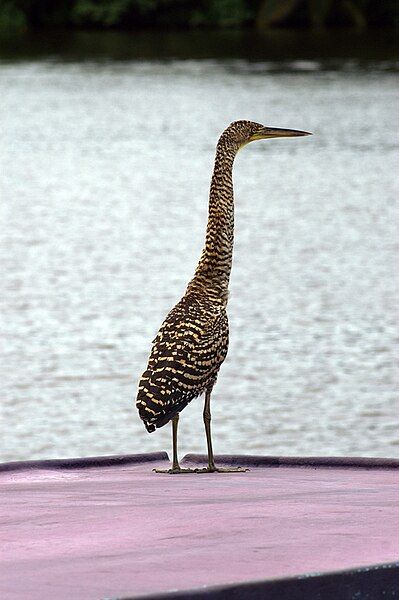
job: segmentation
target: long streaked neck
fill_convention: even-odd
[[[199,292],[221,300],[227,302],[228,287],[232,263],[234,232],[234,202],[232,173],[234,159],[238,149],[224,140],[219,140],[217,147],[213,174],[210,189],[208,219],[205,246],[203,250],[193,278],[187,288],[186,293]]]

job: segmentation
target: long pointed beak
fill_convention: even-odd
[[[281,137],[292,137],[313,135],[309,132],[299,130],[295,130],[279,128],[269,127],[265,127],[258,131],[253,137],[253,139],[263,139]]]

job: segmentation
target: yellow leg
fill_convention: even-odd
[[[177,436],[179,417],[178,413],[172,420],[172,431],[173,453],[173,458],[172,467],[169,469],[152,469],[157,473],[179,474],[186,473],[195,473],[198,471],[195,469],[182,469],[179,464],[178,458],[177,443]]]
[[[208,456],[208,467],[197,471],[198,472],[206,473],[219,472],[227,473],[232,472],[244,472],[250,470],[241,467],[219,468],[215,466],[212,444],[211,433],[211,413],[210,409],[211,389],[206,391],[205,398],[205,402],[204,406],[203,417],[205,428],[207,442]]]
[[[178,459],[177,444],[177,434],[179,418],[179,414],[177,414],[175,418],[172,421],[172,429],[173,451],[173,460],[172,469],[175,470],[179,470],[180,468]]]
[[[212,445],[211,432],[211,418],[210,405],[211,389],[206,391],[203,415],[207,442],[208,454],[208,467],[204,468],[188,469],[181,468],[178,461],[177,442],[177,436],[179,417],[179,413],[172,420],[173,459],[172,467],[168,469],[152,469],[157,473],[179,474],[190,473],[198,473],[196,474],[217,472],[222,473],[231,473],[244,472],[250,470],[242,467],[219,468],[215,465]]]
[[[205,401],[204,406],[203,417],[205,428],[207,442],[208,456],[208,470],[212,471],[216,470],[214,459],[212,444],[211,433],[211,419],[210,404],[211,390],[207,390],[205,396]]]

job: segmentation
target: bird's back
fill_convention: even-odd
[[[137,405],[140,416],[149,432],[164,425],[178,413],[194,398],[214,385],[220,366],[226,357],[228,346],[228,321],[224,302],[196,293],[189,293],[172,309],[163,323],[153,343],[148,365],[140,380],[137,398]]]

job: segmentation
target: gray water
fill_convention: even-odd
[[[398,150],[398,74],[392,63],[358,65],[348,60],[336,69],[311,59],[284,62],[231,60],[68,60],[26,57],[4,61],[0,68],[2,146],[1,150],[3,243],[1,247],[3,322],[1,460],[145,452],[170,448],[169,426],[149,436],[137,416],[134,404],[136,381],[145,367],[151,341],[166,313],[181,296],[193,272],[202,247],[207,214],[207,197],[215,143],[221,130],[233,119],[248,118],[270,125],[314,131],[313,137],[253,143],[240,152],[235,164],[236,237],[229,306],[231,346],[213,395],[214,446],[217,453],[234,453],[399,456],[397,351],[399,339],[396,320],[398,239],[396,218]],[[205,451],[200,398],[181,413],[180,453]]]

